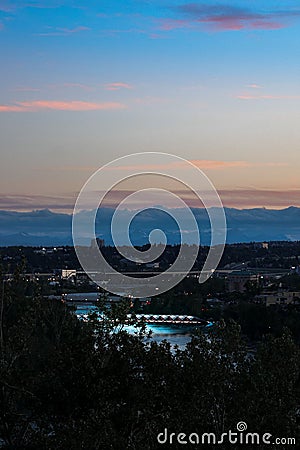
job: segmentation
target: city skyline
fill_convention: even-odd
[[[0,51],[2,66],[0,92],[0,125],[2,156],[0,186],[0,208],[11,210],[49,209],[71,211],[79,191],[94,171],[111,160],[131,153],[156,151],[174,154],[193,162],[206,173],[216,187],[225,206],[241,208],[259,207],[278,208],[300,205],[298,174],[300,170],[298,112],[300,100],[299,77],[300,73],[298,40],[300,12],[295,1],[254,1],[246,5],[241,1],[198,2],[134,1],[105,3],[61,0],[23,2],[15,0],[0,1]],[[174,176],[179,176],[180,170],[174,167]]]

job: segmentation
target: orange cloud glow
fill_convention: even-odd
[[[247,161],[228,161],[206,160],[191,160],[190,162],[196,166],[201,169],[208,170],[224,169],[229,168],[238,168],[251,167],[252,163],[251,163]]]
[[[259,208],[263,207],[279,209],[286,208],[292,205],[300,207],[300,189],[291,189],[281,191],[277,190],[252,189],[220,189],[218,192],[222,200],[224,206],[232,208]],[[76,192],[63,195],[37,195],[32,193],[15,195],[9,195],[1,194],[0,199],[0,209],[18,211],[31,211],[35,209],[41,209],[48,208],[54,211],[72,213],[77,194]],[[112,190],[108,199],[104,199],[102,206],[111,207],[115,207],[131,192],[124,190]],[[201,206],[198,199],[189,191],[183,191],[177,190],[173,192],[184,200],[191,207],[197,208]],[[106,193],[100,191],[96,194],[99,198]],[[139,207],[142,205],[135,205]]]
[[[268,167],[278,167],[287,166],[287,163],[283,162],[261,162],[257,163],[248,161],[232,161],[210,160],[190,160],[189,162],[196,166],[202,170],[222,170],[234,168],[238,168],[240,169],[245,168]],[[104,170],[122,170],[126,171],[131,170],[154,171],[159,170],[167,170],[190,169],[190,165],[185,161],[177,161],[170,164],[150,164],[130,166],[124,166],[108,167]]]

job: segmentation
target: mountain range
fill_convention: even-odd
[[[0,246],[49,246],[72,245],[72,214],[58,213],[45,209],[28,212],[20,212],[0,210]],[[291,206],[285,209],[275,210],[262,208],[246,209],[224,208],[227,222],[227,243],[258,241],[300,240],[300,208]],[[168,243],[173,244],[180,242],[180,232],[175,220],[170,217],[168,211],[164,212],[154,207],[138,214],[131,224],[130,231],[130,237],[135,245],[147,244],[150,231],[158,228],[163,230],[166,234]],[[103,239],[108,244],[113,244],[110,229],[111,219],[115,210],[111,208],[101,208],[98,212],[95,226],[97,235]],[[210,243],[210,224],[206,209],[192,209],[201,234],[201,242],[204,246]],[[195,235],[190,229],[184,229],[185,242],[194,243]],[[122,245],[124,233],[123,221],[121,221],[118,229],[118,225],[116,231]],[[84,211],[80,213],[85,221],[92,215],[93,211]],[[92,237],[83,237],[82,244],[89,245]],[[126,210],[121,212],[124,220],[129,216],[130,212]],[[177,210],[178,215],[184,220],[185,210]]]

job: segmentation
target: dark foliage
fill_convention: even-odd
[[[4,282],[1,299],[0,410],[0,446],[9,449],[32,449],[41,450],[74,449],[105,450],[183,448],[177,443],[163,446],[157,443],[157,435],[166,429],[176,433],[220,433],[236,429],[237,422],[246,421],[249,430],[262,434],[268,432],[277,437],[299,437],[297,414],[299,406],[299,349],[286,329],[280,336],[266,337],[255,355],[249,355],[241,338],[239,326],[233,322],[221,322],[210,335],[200,333],[194,337],[185,350],[171,349],[168,343],[145,345],[142,332],[132,336],[122,329],[121,321],[126,311],[126,305],[119,311],[112,311],[106,321],[100,322],[93,315],[88,322],[79,321],[61,302],[44,300],[36,294],[30,298],[24,298],[25,283],[17,271],[13,283]],[[241,446],[227,444],[229,448],[245,448]],[[221,448],[217,444],[208,448]]]

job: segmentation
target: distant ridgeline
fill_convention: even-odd
[[[15,245],[34,246],[73,245],[71,230],[72,215],[63,213],[55,213],[48,210],[40,210],[28,212],[0,211],[0,246],[11,246]],[[300,240],[300,208],[290,207],[282,210],[272,210],[261,208],[239,210],[232,208],[225,208],[227,223],[227,243],[239,242]],[[147,243],[149,234],[153,229],[160,229],[165,232],[168,244],[175,244],[180,243],[181,235],[176,221],[167,212],[152,208],[136,215],[130,226],[130,237],[134,245],[143,245]],[[114,209],[110,208],[102,208],[97,212],[96,225],[96,233],[98,237],[104,240],[106,244],[111,245],[112,241],[110,227]],[[211,236],[209,216],[204,209],[192,209],[200,230],[201,245],[209,245]],[[184,238],[186,243],[193,244],[195,240],[195,234],[184,228]],[[116,230],[121,241],[123,234],[125,240],[125,230],[121,223]],[[92,236],[82,238],[82,245],[90,245]],[[89,217],[93,214],[92,210],[79,213]],[[124,209],[124,217],[129,213]],[[176,212],[180,214],[180,210]]]

